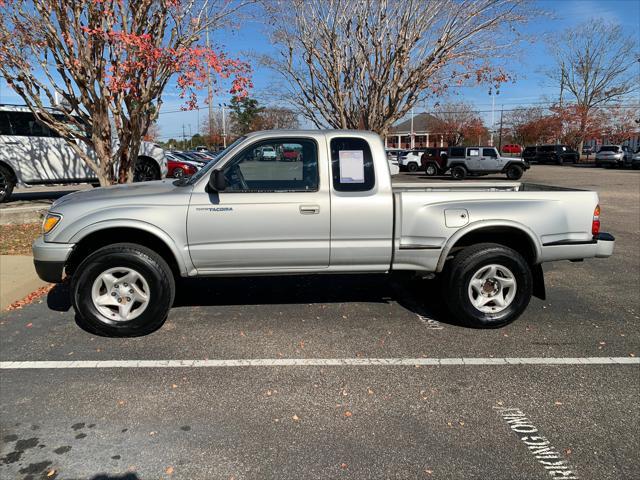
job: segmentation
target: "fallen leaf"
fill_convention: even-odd
[[[340,468],[343,469],[347,469],[348,467],[349,466],[345,463],[341,463]]]
[[[563,405],[563,403],[559,401],[555,401],[554,403],[556,406]]]
[[[292,420],[296,422],[299,421],[299,417],[295,414],[292,416]]]
[[[177,384],[172,384],[171,388],[174,389],[178,388],[177,387]]]
[[[174,468],[171,466],[170,466],[165,469],[165,473],[168,475],[172,475],[174,471]]]
[[[368,387],[367,392],[369,395],[373,395],[374,393],[374,392],[370,387],[369,389]]]
[[[56,474],[56,470],[55,469],[51,469],[53,470],[48,471],[46,475],[47,477],[51,477]]]
[[[564,451],[565,455],[571,455],[572,453],[572,449],[568,448],[567,447]]]
[[[348,411],[347,410],[344,414],[345,417],[350,417],[352,416],[352,412]]]
[[[27,328],[31,328],[33,325],[31,322],[26,325]]]
[[[433,471],[434,470],[429,469],[425,469],[424,472],[428,475],[432,475]]]

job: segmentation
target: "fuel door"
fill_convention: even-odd
[[[467,209],[447,209],[444,211],[445,217],[445,225],[450,228],[459,228],[464,226],[469,223],[469,215]]]

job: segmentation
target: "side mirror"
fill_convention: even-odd
[[[217,192],[224,191],[226,187],[226,180],[224,174],[221,170],[214,169],[210,175],[208,185],[211,190]]]

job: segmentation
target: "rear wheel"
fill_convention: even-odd
[[[452,167],[451,173],[452,177],[457,180],[462,180],[467,176],[467,172],[466,168],[460,165],[459,165]]]
[[[498,244],[484,243],[465,248],[446,266],[445,277],[443,284],[445,301],[451,313],[459,320],[469,326],[483,328],[496,328],[506,325],[519,317],[528,305],[531,298],[533,281],[530,267],[524,258],[514,250]]]
[[[71,280],[72,303],[78,315],[78,322],[90,331],[107,336],[123,337],[144,335],[157,329],[164,323],[174,299],[175,287],[173,274],[166,262],[155,252],[147,248],[136,244],[120,243],[101,248],[86,258],[78,267]]]
[[[157,180],[161,179],[160,171],[159,167],[155,161],[147,158],[138,158],[134,171],[134,182],[140,182]]]
[[[507,178],[511,180],[519,180],[522,176],[524,172],[523,168],[521,166],[517,165],[513,165],[509,166],[506,173],[507,174]]]
[[[425,169],[425,174],[428,176],[435,176],[438,174],[438,170],[437,166],[433,163],[428,163]]]
[[[11,171],[6,167],[4,165],[0,165],[0,204],[8,201],[11,195],[16,183],[15,177]]]

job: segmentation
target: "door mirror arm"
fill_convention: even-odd
[[[226,180],[224,174],[221,170],[214,169],[209,177],[208,186],[211,191],[220,192],[226,190]]]

